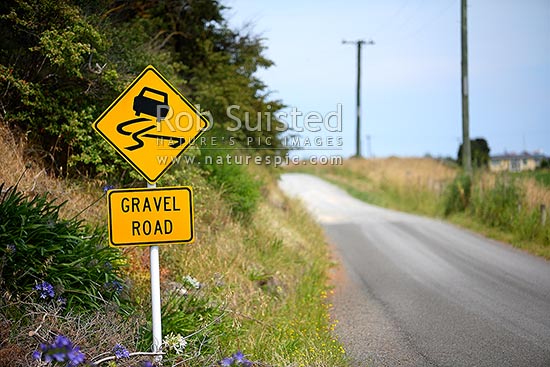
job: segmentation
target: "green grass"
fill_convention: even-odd
[[[277,235],[278,228],[269,226],[269,220],[260,220],[261,225],[257,229],[260,238],[267,248],[259,247],[257,261],[265,266],[267,273],[272,274],[272,282],[264,285],[263,291],[271,296],[272,308],[277,311],[272,316],[267,316],[265,311],[261,312],[274,324],[269,332],[259,325],[255,325],[253,333],[248,338],[260,340],[264,343],[263,349],[267,350],[268,346],[278,346],[276,353],[287,357],[280,361],[274,361],[276,365],[285,365],[292,361],[299,366],[346,366],[344,351],[331,332],[334,326],[329,317],[330,305],[327,299],[327,272],[330,266],[327,247],[321,231],[305,211],[297,202],[284,200],[286,210],[276,214],[276,221],[289,231],[285,236]],[[268,242],[265,240],[276,235],[276,239]],[[285,278],[296,279],[290,282],[285,281]],[[290,238],[291,232],[298,240]]]
[[[520,177],[531,177],[535,179],[538,183],[548,188],[550,188],[550,169],[541,169],[539,170],[532,171],[528,172],[524,172],[516,173],[513,175]]]
[[[426,190],[404,190],[394,185],[388,180],[383,180],[379,184],[375,183],[367,176],[361,172],[351,170],[344,167],[323,169],[307,167],[300,168],[301,172],[317,175],[334,184],[342,188],[352,196],[367,203],[397,210],[401,210],[418,214],[435,216],[440,215],[442,211],[440,205],[432,199],[433,193]]]

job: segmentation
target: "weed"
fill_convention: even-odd
[[[165,294],[162,306],[162,326],[164,335],[183,335],[186,344],[184,357],[189,357],[196,354],[211,355],[217,350],[219,335],[223,333],[225,329],[229,328],[230,322],[224,318],[224,311],[222,307],[210,299],[204,290],[199,290],[189,291],[181,285],[177,285]],[[143,336],[140,343],[140,349],[147,350],[152,344],[151,324],[149,322],[143,329]]]
[[[462,173],[457,175],[455,179],[448,185],[445,193],[444,210],[445,215],[448,215],[452,213],[461,212],[465,210],[468,206],[470,202],[471,198],[472,184],[471,176]]]
[[[475,199],[472,203],[471,211],[486,224],[490,226],[505,229],[515,222],[517,222],[521,213],[521,207],[524,200],[524,196],[517,182],[512,177],[502,176],[497,177],[493,186],[488,188],[483,189],[480,185],[476,186],[477,195],[474,195]]]

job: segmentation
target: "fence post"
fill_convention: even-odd
[[[541,204],[540,206],[541,218],[541,224],[543,227],[546,223],[546,218],[547,214],[546,210],[546,206],[545,204]]]

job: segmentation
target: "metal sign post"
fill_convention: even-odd
[[[160,288],[160,278],[159,255],[159,246],[150,246],[150,266],[151,288],[152,318],[153,352],[158,352],[161,350],[162,340],[161,311]],[[147,183],[147,188],[156,188],[156,184]]]
[[[150,246],[150,264],[151,286],[152,317],[153,348],[153,352],[158,352],[161,350],[162,340],[161,313],[160,286],[159,253],[159,246]]]

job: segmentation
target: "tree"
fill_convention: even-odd
[[[255,125],[258,110],[275,113],[283,107],[280,101],[270,99],[267,87],[256,75],[257,69],[270,67],[273,63],[265,57],[263,40],[247,31],[230,29],[224,17],[224,8],[217,0],[154,0],[150,1],[104,0],[93,2],[74,0],[7,0],[0,3],[0,31],[3,36],[0,40],[0,119],[26,136],[33,147],[44,159],[52,173],[69,176],[102,174],[105,179],[116,179],[132,168],[91,129],[93,122],[116,97],[148,64],[152,64],[192,101],[200,105],[212,115],[215,129],[211,132],[222,137],[229,136],[244,144],[251,137],[261,144],[252,147],[264,154],[284,154],[279,130],[266,128],[264,118],[261,131],[227,130],[232,123],[225,112],[229,105],[240,105],[239,118],[250,115],[250,125]],[[273,121],[272,126],[281,127],[281,122]]]
[[[541,161],[540,166],[537,168],[542,169],[550,169],[550,158],[543,158]]]
[[[489,162],[489,156],[490,150],[489,146],[487,142],[484,138],[477,138],[470,141],[471,147],[472,167],[482,168],[483,167],[487,167]],[[461,144],[458,151],[458,156],[457,160],[460,165],[462,165],[462,154],[463,144]]]
[[[207,110],[214,120],[212,133],[218,138],[232,138],[243,146],[254,149],[260,154],[282,154],[286,152],[279,137],[283,124],[274,117],[275,113],[284,107],[281,101],[271,99],[267,87],[255,74],[259,69],[271,67],[274,63],[264,56],[265,47],[263,39],[253,34],[249,26],[236,30],[230,28],[223,15],[225,7],[215,0],[197,0],[189,3],[175,0],[157,0],[143,3],[128,2],[122,13],[138,14],[148,20],[151,44],[154,49],[168,51],[183,66],[179,74],[184,81],[180,87],[191,100]],[[231,131],[235,126],[235,118],[247,123],[252,129],[242,128],[236,131]],[[228,106],[239,106],[232,109],[228,116]],[[270,122],[266,117],[270,113]],[[250,141],[256,142],[250,145]]]

